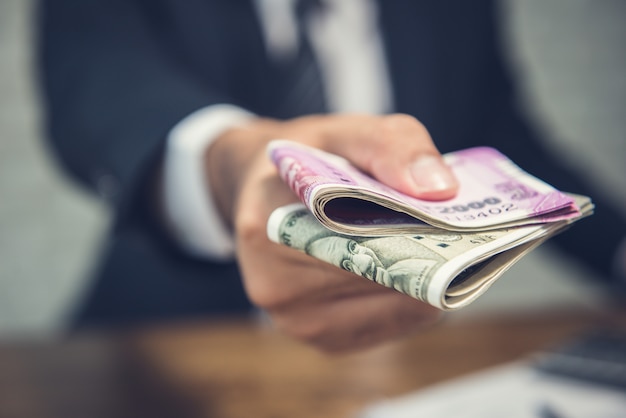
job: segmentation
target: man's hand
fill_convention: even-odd
[[[266,235],[266,223],[271,212],[278,207],[298,200],[278,176],[277,171],[266,156],[265,147],[271,139],[287,139],[299,142],[342,156],[380,181],[403,192],[420,198],[437,200],[454,197],[459,184],[444,164],[426,129],[415,119],[406,115],[375,116],[353,115],[311,116],[284,122],[260,119],[245,127],[229,130],[212,145],[206,154],[207,168],[211,186],[222,215],[235,231],[238,258],[248,296],[254,304],[267,311],[276,326],[285,333],[328,351],[343,351],[362,348],[404,335],[436,320],[439,311],[409,297],[287,248],[270,242]]]

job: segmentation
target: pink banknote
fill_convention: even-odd
[[[580,213],[572,198],[524,171],[503,154],[492,148],[480,147],[461,150],[445,155],[445,159],[460,181],[460,188],[456,197],[445,201],[429,201],[417,199],[399,192],[379,182],[356,168],[343,158],[287,140],[275,140],[268,145],[268,155],[276,166],[282,178],[316,216],[329,219],[336,223],[349,225],[425,223],[449,230],[468,230],[493,229],[520,224],[557,221],[578,217]]]

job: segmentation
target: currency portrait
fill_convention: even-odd
[[[428,275],[446,261],[442,256],[423,246],[416,240],[407,236],[399,236],[372,238],[352,237],[334,235],[314,239],[308,242],[304,250],[307,254],[359,275],[387,287],[393,288],[405,294],[416,296],[418,290]]]

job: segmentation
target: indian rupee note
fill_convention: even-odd
[[[282,178],[323,225],[336,232],[354,235],[392,235],[396,232],[431,233],[438,229],[463,232],[480,231],[506,228],[521,225],[557,222],[582,216],[579,208],[571,197],[527,173],[498,151],[488,147],[477,147],[446,154],[444,158],[460,181],[459,192],[455,198],[440,202],[421,200],[401,193],[381,183],[359,170],[343,158],[295,142],[284,140],[274,140],[268,146],[268,155],[276,166]]]
[[[467,305],[476,299],[516,261],[547,238],[567,226],[569,222],[524,226],[498,230],[468,233],[439,231],[435,233],[423,234],[366,237],[341,234],[324,227],[303,204],[294,204],[276,209],[268,219],[267,234],[271,241],[288,246],[316,258],[437,307],[443,310],[455,310]]]

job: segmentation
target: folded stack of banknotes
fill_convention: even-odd
[[[447,154],[443,157],[460,181],[460,189],[455,198],[443,201],[425,201],[403,194],[379,182],[356,168],[346,159],[288,140],[274,140],[268,146],[268,154],[282,177],[302,202],[276,209],[268,219],[267,232],[270,240],[293,248],[444,310],[454,310],[467,306],[487,290],[505,271],[526,254],[546,240],[593,212],[593,205],[589,197],[562,192],[524,171],[499,151],[486,147],[471,148]]]

